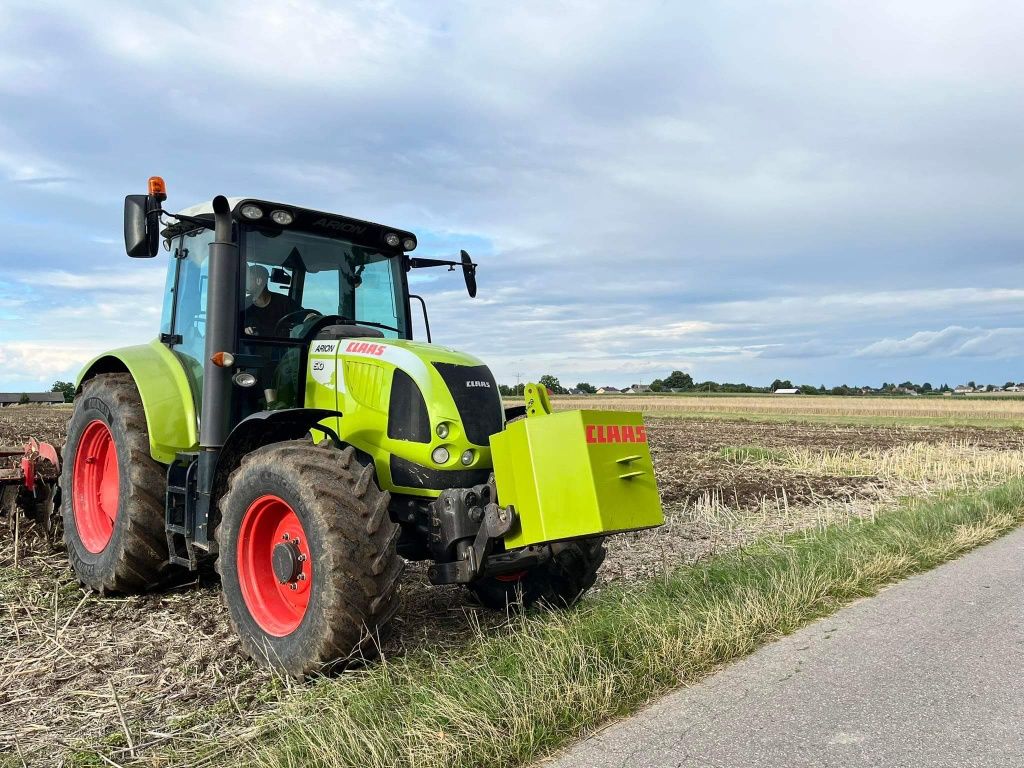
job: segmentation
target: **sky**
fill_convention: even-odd
[[[48,389],[100,352],[156,337],[167,256],[133,261],[122,250],[122,197],[144,191],[150,174],[166,178],[171,211],[220,194],[270,199],[385,223],[418,233],[418,256],[455,257],[465,247],[479,263],[479,297],[470,300],[457,273],[418,274],[414,286],[428,301],[433,339],[485,359],[501,383],[553,374],[564,384],[626,385],[684,370],[695,378],[766,385],[776,377],[813,385],[1024,381],[1024,3],[979,1],[825,2],[285,2],[67,3],[0,1],[0,390]]]

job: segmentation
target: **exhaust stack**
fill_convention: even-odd
[[[209,521],[213,487],[219,456],[230,430],[232,387],[232,366],[218,365],[213,358],[222,361],[228,355],[234,356],[239,303],[239,260],[238,245],[232,240],[232,226],[229,203],[224,196],[216,196],[212,202],[215,218],[215,237],[209,248],[207,311],[207,332],[203,365],[204,375],[201,407],[194,545],[210,552]]]
[[[232,368],[214,363],[213,357],[219,353],[235,354],[236,327],[238,315],[238,246],[232,239],[232,226],[229,203],[223,195],[213,198],[215,221],[215,237],[209,248],[208,292],[207,301],[207,331],[205,347],[204,376],[200,422],[200,447],[202,451],[217,450],[223,446],[229,432]]]

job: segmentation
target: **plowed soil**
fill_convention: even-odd
[[[70,571],[60,545],[50,545],[30,524],[0,517],[0,766],[5,754],[24,756],[28,764],[59,764],[62,756],[88,745],[118,763],[149,755],[173,738],[178,747],[222,739],[251,725],[252,714],[276,699],[286,684],[242,656],[227,621],[214,574],[183,578],[171,589],[143,596],[101,597],[81,590]],[[1024,448],[1024,433],[1012,430],[865,427],[648,419],[649,434],[668,523],[657,530],[611,537],[601,582],[649,577],[664,568],[740,544],[763,531],[787,530],[819,522],[812,511],[833,504],[855,511],[884,499],[887,490],[877,477],[803,475],[763,464],[725,461],[720,449],[746,445],[781,449],[796,446],[825,450],[887,448],[915,442],[968,442],[994,449]],[[403,604],[384,654],[393,656],[418,647],[443,648],[463,641],[467,634],[503,620],[474,606],[461,588],[429,588],[422,565],[410,564],[402,588]],[[26,406],[0,409],[0,445],[19,444],[31,435],[61,444],[70,409]]]

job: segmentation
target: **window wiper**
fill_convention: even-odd
[[[401,331],[399,328],[384,324],[372,321],[356,320],[354,324],[367,326],[390,330],[400,333]]]

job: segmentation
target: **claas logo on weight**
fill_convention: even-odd
[[[621,425],[586,425],[586,439],[588,443],[647,443],[645,426]]]

